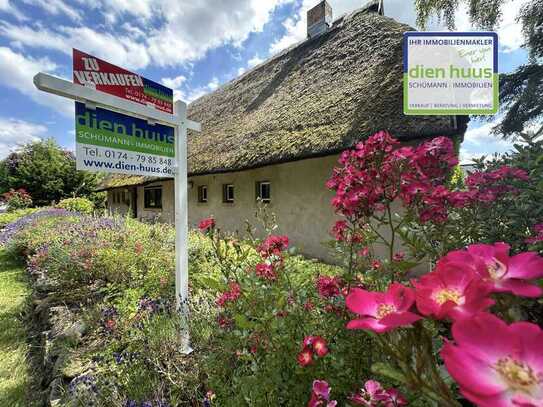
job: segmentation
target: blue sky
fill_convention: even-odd
[[[74,149],[73,102],[39,92],[32,84],[32,76],[40,70],[71,79],[71,48],[75,47],[174,88],[177,97],[189,101],[213,90],[290,45],[305,38],[305,13],[318,0],[16,0],[0,0],[0,159],[18,145],[36,138],[53,137],[64,147]],[[522,35],[514,13],[505,13],[500,30],[500,72],[508,72],[526,61],[527,55],[522,48]],[[488,134],[493,123],[471,123],[462,148],[462,159],[511,149],[511,145]],[[403,22],[415,25],[415,15],[412,0],[385,0],[385,14]],[[329,0],[335,17],[360,7],[365,0]],[[470,25],[464,9],[459,8],[456,28],[469,31]],[[510,0],[507,9],[516,11],[525,0]],[[440,28],[438,22],[433,22],[430,28]]]

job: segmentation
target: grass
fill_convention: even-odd
[[[22,317],[30,291],[23,268],[8,258],[4,250],[0,247],[0,406],[8,406],[13,407],[34,405],[29,399],[28,391],[32,381],[27,357],[29,349],[27,341],[27,333],[23,324]]]

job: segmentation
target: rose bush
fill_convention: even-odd
[[[3,194],[2,193],[2,198],[6,203],[8,212],[12,212],[18,210],[25,209],[31,207],[33,204],[32,198],[28,192],[23,188],[16,189],[18,190],[11,189]]]
[[[491,214],[495,205],[505,207],[528,190],[531,180],[526,170],[508,165],[474,171],[461,182],[450,180],[457,162],[452,142],[443,136],[416,146],[403,146],[386,132],[379,132],[352,150],[344,152],[327,186],[336,193],[331,203],[340,218],[331,229],[337,250],[345,256],[344,266],[335,275],[319,275],[312,291],[302,291],[290,283],[296,274],[284,267],[289,237],[269,234],[267,238],[252,244],[260,258],[243,257],[243,261],[223,261],[221,248],[232,247],[234,251],[238,240],[221,235],[214,222],[206,231],[213,240],[217,259],[222,268],[225,287],[217,301],[220,311],[219,325],[224,331],[219,340],[239,360],[228,365],[228,380],[209,381],[221,402],[227,405],[239,395],[258,404],[299,404],[305,401],[297,393],[314,385],[306,397],[308,405],[405,405],[409,400],[455,406],[466,402],[462,398],[481,405],[540,405],[543,401],[538,387],[543,374],[537,362],[527,362],[513,340],[500,343],[501,356],[485,358],[487,376],[481,371],[480,380],[493,381],[489,388],[476,389],[475,373],[482,365],[473,365],[474,376],[461,377],[461,365],[472,359],[459,358],[465,348],[480,340],[470,324],[482,319],[503,326],[525,314],[527,298],[540,298],[542,291],[539,280],[543,277],[543,259],[536,252],[522,252],[510,255],[510,245],[502,242],[477,242],[484,235],[488,236],[489,225],[477,225],[475,220],[479,213]],[[298,326],[290,328],[289,337],[303,325],[303,339],[296,355],[280,339],[280,333],[264,323],[274,317],[282,321],[299,320]],[[535,323],[519,322],[510,326],[531,331],[530,342],[543,345]],[[351,360],[361,353],[371,353],[364,368],[347,367],[341,359]],[[371,379],[372,375],[401,388],[388,393]],[[245,390],[240,379],[243,371],[250,371],[252,385]],[[360,378],[368,379],[364,389],[352,393]],[[341,329],[353,332],[365,331],[368,335],[342,336]],[[308,378],[293,372],[294,364],[310,374]],[[277,365],[280,355],[291,353],[290,360]],[[274,386],[262,387],[280,372],[282,381],[272,379]],[[210,372],[228,361],[219,357],[220,363],[210,365]],[[530,241],[537,244],[539,230],[537,225]],[[288,401],[273,392],[278,390],[289,394]],[[356,347],[357,341],[364,341],[364,351]],[[299,390],[290,383],[305,383]],[[324,327],[318,313],[326,315]]]

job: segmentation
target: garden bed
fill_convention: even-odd
[[[43,388],[49,405],[160,406],[302,406],[460,406],[541,405],[543,400],[541,347],[543,343],[541,326],[543,262],[541,143],[518,148],[518,154],[485,164],[468,176],[453,172],[457,161],[450,139],[436,138],[413,148],[402,146],[383,131],[344,153],[327,186],[336,192],[332,204],[340,220],[333,226],[331,248],[337,252],[340,266],[332,267],[298,257],[287,236],[277,235],[273,215],[260,210],[264,239],[258,239],[250,226],[244,238],[220,231],[220,219],[206,218],[189,237],[190,298],[188,320],[175,310],[174,285],[174,229],[164,224],[147,225],[128,219],[91,217],[60,209],[35,212],[5,227],[0,238],[12,256],[25,261],[32,280],[34,327],[41,331],[40,370],[44,373]],[[182,339],[188,329],[194,351],[188,355],[183,353]],[[431,272],[415,278],[414,268],[431,263]],[[377,257],[375,247],[385,247],[385,256]],[[400,201],[402,212],[394,211]]]

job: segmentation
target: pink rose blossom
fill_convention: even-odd
[[[440,260],[438,264],[455,263],[465,269],[472,269],[492,285],[492,290],[496,292],[511,292],[517,295],[527,297],[540,297],[543,293],[543,289],[531,281],[543,277],[543,258],[534,252],[526,252],[510,257],[509,254],[510,246],[505,243],[499,242],[492,245],[486,244],[476,244],[468,246],[466,250],[452,251]]]
[[[452,333],[455,343],[447,342],[440,353],[447,369],[455,381],[459,384],[461,393],[470,401],[481,407],[503,407],[514,406],[535,407],[543,405],[543,331],[537,325],[526,322],[518,322],[508,325],[492,314],[481,313],[474,317],[455,322],[452,328]]]
[[[423,317],[409,311],[415,300],[415,295],[412,290],[398,283],[394,283],[389,286],[387,292],[371,292],[358,288],[353,288],[350,292],[346,299],[346,306],[353,312],[362,316],[363,318],[352,320],[347,324],[347,329],[365,329],[380,333],[386,332],[402,326],[409,326]]]
[[[492,306],[495,302],[487,297],[491,291],[491,286],[483,281],[479,275],[471,270],[467,270],[454,264],[440,264],[434,271],[421,277],[418,281],[411,282],[415,288],[417,309],[425,316],[433,316],[438,319],[450,318],[455,319],[469,317]]]
[[[407,399],[396,389],[392,388],[387,390],[388,398],[385,402],[385,407],[397,407],[409,405]]]
[[[403,395],[397,390],[392,388],[387,390],[385,390],[379,382],[374,380],[368,380],[360,390],[348,397],[348,398],[354,405],[358,405],[370,407],[384,406],[385,407],[395,407],[407,405],[407,401]]]
[[[307,407],[336,407],[338,402],[334,400],[330,400],[330,386],[326,381],[322,380],[314,380],[312,387],[311,397],[308,403]]]

